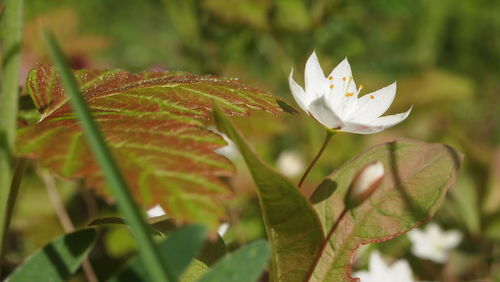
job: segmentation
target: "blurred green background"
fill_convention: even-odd
[[[389,257],[409,259],[416,277],[422,280],[458,281],[476,279],[500,279],[500,107],[500,1],[472,0],[343,0],[324,1],[292,0],[146,0],[142,1],[122,0],[26,0],[25,45],[23,49],[23,77],[35,64],[48,61],[40,30],[52,29],[75,68],[123,68],[131,71],[152,70],[182,70],[187,72],[240,78],[247,84],[265,89],[296,107],[289,90],[287,77],[293,67],[296,80],[302,84],[305,62],[314,49],[326,73],[345,57],[349,58],[356,82],[365,86],[364,95],[398,80],[397,98],[389,113],[403,112],[414,104],[413,112],[405,122],[380,134],[370,135],[337,134],[306,183],[307,189],[312,189],[335,168],[371,145],[403,137],[449,144],[466,154],[458,181],[433,220],[447,229],[459,229],[465,238],[444,266],[414,258],[409,251],[409,241],[403,236],[377,246]],[[304,114],[272,116],[260,112],[251,118],[239,118],[238,122],[244,133],[264,159],[274,165],[282,152],[292,152],[307,165],[321,144],[324,133],[322,127]],[[31,166],[21,190],[6,262],[13,267],[29,254],[62,231],[43,185]],[[232,181],[235,188],[235,199],[227,203],[228,215],[231,227],[224,240],[233,247],[265,235],[253,189],[253,184],[240,159],[236,159],[240,172]],[[104,230],[99,245],[93,252],[91,257],[99,277],[106,278],[112,269],[133,253],[133,245],[124,228],[111,227]],[[58,185],[72,219],[77,226],[83,226],[93,218],[115,214],[110,205],[86,192],[79,184],[58,180]],[[295,182],[301,175],[291,175]]]

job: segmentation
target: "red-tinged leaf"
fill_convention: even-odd
[[[335,221],[344,209],[344,197],[351,182],[358,170],[368,163],[379,160],[384,164],[385,174],[382,184],[366,201],[356,208],[348,212],[339,223],[338,227],[320,253],[319,259],[308,281],[351,281],[351,265],[353,253],[360,245],[388,240],[405,233],[433,216],[443,199],[447,190],[455,181],[462,158],[462,155],[450,147],[440,144],[432,144],[406,139],[400,139],[395,141],[378,145],[364,152],[341,167],[328,177],[332,185],[336,187],[336,191],[329,197],[325,197],[313,206],[318,213],[325,230],[330,230]]]
[[[213,151],[227,143],[220,136],[204,128],[201,120],[209,118],[213,103],[217,102],[230,115],[250,115],[250,109],[261,109],[275,114],[281,110],[273,96],[259,90],[245,86],[236,80],[194,75],[178,72],[146,72],[133,74],[120,70],[81,70],[74,73],[82,92],[136,199],[146,207],[159,204],[174,218],[180,221],[193,221],[204,222],[215,228],[223,212],[219,199],[230,194],[229,188],[219,177],[232,175],[234,169],[230,161]],[[29,92],[42,116],[38,123],[19,130],[17,147],[20,153],[36,159],[43,165],[64,177],[84,178],[86,185],[105,195],[104,178],[87,145],[77,120],[72,111],[61,82],[50,66],[39,66],[30,73],[27,84]]]

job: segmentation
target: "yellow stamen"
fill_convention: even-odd
[[[353,95],[353,93],[348,92],[350,85],[350,84],[353,80],[351,75],[347,84],[347,86],[344,91],[345,91],[346,94],[344,95],[347,97],[349,97]]]
[[[345,81],[346,81],[346,77],[342,77],[342,80]]]
[[[374,96],[372,95],[370,95],[370,99],[374,99]]]
[[[334,87],[334,85],[332,83],[330,86],[330,89],[333,89]]]
[[[333,80],[333,77],[331,76],[328,77],[329,80]]]

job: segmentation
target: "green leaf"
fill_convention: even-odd
[[[453,191],[451,191],[451,199],[450,203],[454,206],[453,210],[457,215],[457,220],[462,222],[470,233],[475,234],[479,233],[481,229],[481,219],[478,195],[478,191],[472,178],[468,173],[461,173],[458,178],[457,184]]]
[[[203,245],[205,238],[206,231],[204,227],[200,225],[187,225],[169,234],[169,236],[158,244],[160,255],[165,262],[172,274],[174,281],[177,281],[186,268],[190,265],[190,263],[197,254]],[[146,281],[148,280],[141,262],[138,257],[134,257],[130,262],[129,266],[116,276],[109,281]]]
[[[194,259],[196,260],[191,261],[190,265],[188,266],[186,270],[181,276],[179,280],[182,282],[193,282],[198,281],[201,276],[208,271],[209,268],[202,262],[198,260]]]
[[[330,230],[335,221],[344,209],[344,197],[355,174],[365,165],[373,161],[379,160],[384,164],[385,176],[381,185],[367,200],[355,209],[348,212],[339,223],[338,227],[320,253],[319,261],[313,271],[309,281],[350,281],[352,255],[359,246],[370,243],[385,241],[405,233],[425,221],[431,218],[442,202],[447,190],[455,181],[462,159],[462,155],[452,148],[442,144],[432,144],[406,139],[399,139],[395,141],[382,144],[367,150],[345,164],[335,171],[327,178],[336,184],[336,191],[328,198],[315,204],[314,207],[318,213],[322,224],[325,230]]]
[[[270,277],[271,281],[303,281],[312,262],[324,239],[324,233],[316,213],[309,202],[296,187],[280,174],[270,168],[256,156],[220,109],[216,107],[214,111],[215,120],[220,130],[226,134],[235,143],[246,162],[256,184],[258,195],[268,239],[272,247],[272,255]]]
[[[227,255],[219,261],[207,272],[200,278],[199,282],[218,282],[222,281],[229,282],[254,282],[258,280],[267,264],[269,258],[270,252],[268,243],[262,240],[259,240],[243,247],[232,253]],[[282,280],[285,281],[292,281],[290,280]]]
[[[206,265],[210,266],[227,253],[227,248],[224,241],[220,235],[215,234],[215,240],[206,240],[204,245],[199,254],[197,258]],[[173,220],[164,215],[153,218],[148,219],[148,222],[151,228],[151,233],[154,235],[167,235],[171,232],[175,230],[177,226]],[[117,217],[105,217],[94,220],[87,225],[92,226],[96,226],[112,224],[127,226],[126,222],[123,218]]]
[[[215,240],[207,240],[204,245],[198,257],[198,259],[207,265],[210,266],[223,257],[227,252],[227,247],[222,237],[217,233]]]
[[[123,218],[117,217],[106,217],[102,218],[99,218],[92,221],[87,225],[90,226],[97,226],[113,224],[120,225],[128,226],[126,222]],[[159,230],[154,227],[154,225],[151,225],[150,232],[153,235],[162,235],[163,233]]]
[[[93,245],[97,235],[96,229],[84,229],[60,236],[44,247],[36,252],[30,257],[6,279],[13,282],[20,281],[66,281],[76,272]]]
[[[491,215],[487,216],[484,225],[483,234],[488,238],[492,240],[499,241],[500,241],[500,213],[496,213]]]
[[[236,80],[194,75],[180,72],[145,72],[133,74],[120,70],[80,70],[74,72],[81,91],[100,129],[137,201],[148,207],[159,204],[176,220],[191,222],[203,222],[215,229],[224,211],[219,202],[220,197],[231,193],[226,183],[220,180],[220,176],[231,176],[234,172],[234,167],[228,159],[213,151],[226,144],[222,137],[204,128],[202,121],[210,117],[213,101],[218,102],[229,115],[249,115],[253,108],[275,113],[282,111],[274,97],[260,90],[248,87]],[[20,154],[35,158],[43,165],[64,177],[83,178],[87,186],[93,188],[101,194],[107,195],[103,176],[83,137],[81,129],[64,93],[63,85],[51,67],[41,65],[30,72],[27,87],[42,117],[38,123],[19,130],[17,147]]]

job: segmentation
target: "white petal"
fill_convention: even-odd
[[[283,151],[279,156],[277,160],[277,166],[278,170],[288,177],[294,177],[302,173],[304,169],[305,165],[303,160],[301,156],[297,152],[291,151]]]
[[[410,113],[413,107],[409,107],[411,108],[406,112],[397,114],[380,117],[370,122],[369,123],[370,126],[382,126],[384,130],[385,129],[393,126],[396,125],[406,119]]]
[[[348,78],[352,76],[352,73],[350,65],[347,59],[348,58],[346,58],[334,68],[330,74],[329,77],[331,76],[335,81],[341,81],[341,79],[345,77],[347,81]]]
[[[309,112],[315,119],[326,127],[330,129],[339,129],[344,127],[342,120],[338,116],[332,109],[327,102],[325,96],[322,96],[313,101],[309,106]]]
[[[161,216],[166,215],[166,213],[161,206],[157,204],[153,207],[147,210],[147,214],[149,218],[157,217]]]
[[[425,244],[427,239],[426,240],[425,235],[421,230],[417,229],[414,229],[407,233],[408,237],[412,243],[412,244],[416,245],[421,244]]]
[[[396,82],[388,86],[371,93],[365,95],[358,99],[356,108],[350,115],[353,121],[364,123],[369,122],[379,117],[388,110],[394,99],[396,94]]]
[[[448,253],[443,250],[436,250],[438,249],[434,250],[434,251],[423,254],[420,255],[421,258],[426,258],[433,261],[437,263],[444,263],[446,262],[448,257]]]
[[[430,223],[426,226],[425,230],[426,236],[427,234],[428,239],[435,241],[441,241],[440,238],[443,233],[443,230],[435,223]]]
[[[289,85],[293,96],[298,105],[306,112],[307,112],[308,106],[312,100],[312,96],[305,93],[303,88],[299,85],[297,84],[293,78],[293,68],[289,76]]]
[[[445,236],[443,244],[444,248],[449,249],[447,250],[455,248],[460,242],[462,238],[462,234],[458,231],[455,230],[446,232],[447,233]]]
[[[370,282],[372,281],[370,272],[366,271],[358,271],[352,274],[353,279],[354,278],[359,278],[361,282]]]
[[[357,175],[352,182],[351,190],[350,194],[354,199],[359,198],[364,199],[361,197],[367,197],[366,192],[368,188],[373,188],[373,185],[383,177],[385,173],[383,164],[379,161],[370,163],[364,166]]]
[[[223,237],[227,231],[229,227],[229,224],[227,223],[223,223],[221,224],[220,224],[218,229],[217,232],[219,235],[219,236]]]
[[[369,259],[369,268],[371,273],[387,273],[387,272],[389,268],[383,259],[378,251],[373,251]]]
[[[345,125],[341,130],[341,131],[359,134],[372,134],[380,132],[384,130],[384,126],[375,126],[367,124],[356,123],[356,122],[345,121],[344,124]]]
[[[317,57],[314,51],[309,58],[306,64],[305,69],[305,90],[307,94],[316,97],[322,96],[327,88],[328,90],[327,82],[324,75],[323,71],[320,65]]]
[[[338,64],[330,74],[327,80],[329,84],[328,86],[333,85],[330,98],[332,107],[341,118],[346,113],[352,112],[351,107],[356,104],[357,90],[356,85],[353,79],[350,65],[346,57],[342,62]],[[345,95],[349,93],[354,95]]]
[[[414,281],[412,276],[412,271],[410,266],[406,260],[399,260],[392,264],[391,267],[391,277],[392,277],[394,281],[403,282],[410,282]]]

